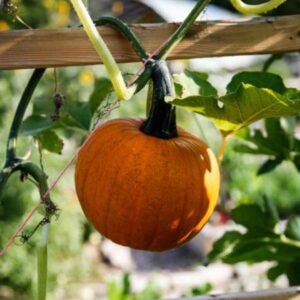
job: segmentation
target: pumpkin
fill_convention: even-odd
[[[75,177],[76,189],[83,211],[95,228],[102,234],[116,243],[138,249],[156,251],[164,251],[181,245],[189,240],[198,233],[208,220],[217,202],[219,187],[219,168],[214,155],[210,149],[205,143],[195,136],[182,129],[178,128],[178,136],[170,139],[164,139],[148,135],[141,131],[142,119],[117,119],[106,122],[95,130],[89,140],[80,150],[76,166],[76,173]]]
[[[150,111],[147,119],[127,118],[111,120],[96,128],[79,152],[75,173],[75,183],[78,197],[85,215],[99,232],[116,243],[138,249],[156,251],[164,251],[181,245],[189,240],[198,233],[208,220],[213,211],[217,201],[219,188],[219,167],[213,152],[201,139],[176,126],[175,108],[170,104],[164,101],[165,96],[171,94],[173,86],[167,66],[164,61],[151,62],[153,86],[153,92]]]

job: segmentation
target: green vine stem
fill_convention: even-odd
[[[243,14],[260,14],[265,13],[272,10],[276,8],[285,2],[287,1],[285,0],[271,0],[267,2],[260,4],[253,5],[244,3],[242,0],[231,0],[231,3],[236,10]]]
[[[6,159],[5,164],[3,168],[0,172],[0,193],[7,181],[10,176],[21,163],[22,162],[22,158],[17,157],[16,153],[17,141],[18,135],[23,118],[34,91],[36,88],[46,69],[36,69],[33,73],[22,95],[16,110],[9,133],[7,144],[6,155]]]
[[[184,37],[199,15],[210,2],[212,0],[199,0],[192,10],[180,26],[175,32],[167,41],[158,53],[157,57],[160,59],[165,59],[168,55]]]
[[[56,207],[49,197],[48,189],[47,176],[42,169],[32,162],[25,161],[21,158],[17,157],[16,151],[18,134],[24,117],[25,112],[36,88],[46,69],[36,69],[33,73],[22,95],[16,110],[9,133],[7,145],[6,160],[4,168],[0,171],[0,192],[3,187],[12,173],[19,171],[23,174],[24,178],[31,176],[37,184],[41,198],[40,202],[43,204],[44,210],[44,218],[40,224],[43,225],[42,236],[38,251],[38,300],[46,300],[47,266],[47,236],[50,219],[56,212]],[[15,234],[10,240],[2,251],[0,256],[2,256],[20,233],[29,219],[38,208],[39,205],[33,209],[31,213],[26,219]]]
[[[33,73],[23,93],[19,103],[12,123],[9,134],[7,146],[6,160],[9,165],[11,161],[16,159],[16,153],[17,139],[20,127],[26,110],[33,94],[37,86],[45,71],[45,69],[36,69]]]
[[[154,57],[157,59],[166,59],[168,55],[184,37],[185,35],[193,24],[198,16],[210,2],[212,0],[199,0],[195,6],[189,14],[184,21],[167,41],[156,50],[148,59],[148,60]],[[136,93],[143,88],[150,78],[152,74],[151,69],[146,67],[141,74],[132,84],[134,88],[134,93]]]
[[[124,79],[120,70],[108,48],[106,44],[99,33],[88,12],[82,1],[83,0],[70,0],[89,38],[97,53],[103,62],[105,66],[117,95],[120,100],[127,100],[131,98],[132,94],[126,86]]]
[[[221,135],[221,142],[219,148],[219,150],[217,156],[217,160],[219,165],[221,164],[224,154],[227,143],[227,137],[226,137],[223,135]]]
[[[119,19],[118,19],[114,17],[100,17],[100,18],[94,21],[95,25],[97,26],[106,25],[111,26],[111,27],[116,29],[121,32],[124,37],[128,40],[131,46],[136,53],[142,60],[146,60],[149,56],[149,55],[135,34],[129,27],[128,25]]]
[[[38,282],[37,299],[40,300],[44,300],[46,299],[47,289],[47,271],[48,267],[47,262],[47,247],[48,237],[49,227],[49,223],[43,225],[41,238],[40,241],[38,248],[38,254],[37,258],[38,268]]]

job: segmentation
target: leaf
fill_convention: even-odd
[[[288,238],[300,241],[300,216],[294,216],[290,217],[287,223],[286,228],[284,233]]]
[[[113,89],[111,81],[107,78],[103,77],[98,79],[97,79],[94,85],[94,89],[89,99],[89,105],[91,113],[94,114],[103,101],[105,101],[108,96],[112,93]]]
[[[249,128],[243,128],[236,136],[244,140],[239,144],[234,146],[234,150],[238,152],[254,154],[263,154],[276,156],[277,155],[277,151],[272,147],[270,147],[270,144],[268,139],[266,135],[264,135],[263,131],[258,129],[252,130]]]
[[[281,77],[277,75],[272,73],[262,72],[252,72],[244,71],[246,72],[241,72],[233,76],[232,80],[231,81],[227,86],[227,92],[229,93],[233,93],[243,84],[249,84],[258,88],[264,88],[272,90],[280,94],[283,94],[286,90],[286,88]]]
[[[43,115],[32,115],[23,121],[20,129],[20,133],[21,135],[30,136],[35,136],[47,130],[52,128],[54,125],[54,123],[50,118]]]
[[[295,166],[299,173],[300,171],[300,154],[296,155],[295,155],[293,159],[293,162]]]
[[[247,204],[241,205],[232,210],[231,215],[232,219],[238,224],[242,225],[247,228],[249,232],[254,233],[260,235],[263,233],[265,234],[269,234],[273,235],[275,226],[279,222],[279,218],[276,209],[271,201],[266,198],[265,197],[261,205],[257,204]]]
[[[208,258],[210,262],[214,260],[221,259],[222,259],[231,253],[234,248],[239,242],[242,237],[241,233],[237,231],[231,231],[227,232],[219,239],[213,244],[213,248],[211,252],[209,253]]]
[[[171,103],[180,106],[201,114],[211,119],[219,129],[226,136],[237,131],[250,124],[261,119],[279,116],[293,115],[300,112],[300,101],[292,101],[268,89],[260,89],[250,85],[242,84],[235,93],[229,94],[219,98],[213,97],[194,96],[183,99],[176,99]]]
[[[199,95],[204,96],[217,96],[217,90],[207,81],[208,75],[204,73],[196,72],[198,71],[185,70],[184,73],[178,74],[173,74],[173,78],[175,85],[176,98],[185,98],[191,96]],[[167,97],[167,100],[172,98]]]
[[[245,128],[238,133],[236,137],[240,138],[240,143],[233,148],[238,152],[254,154],[263,154],[273,156],[273,158],[269,158],[260,168],[258,171],[258,175],[264,174],[271,171],[284,161],[292,161],[298,170],[300,170],[300,157],[297,153],[300,153],[300,142],[295,135],[296,117],[283,117],[281,118],[272,118],[265,120],[265,124],[264,128],[252,130]]]
[[[287,269],[288,269],[288,265],[285,263],[278,263],[278,264],[270,268],[267,272],[267,276],[269,280],[274,281],[281,275],[285,273],[286,273]]]
[[[299,270],[300,268],[300,264],[299,260],[295,262],[294,262],[291,264],[289,264],[289,267],[286,273],[289,281],[289,285],[292,286],[296,286],[300,285],[300,274]]]
[[[60,123],[63,124],[67,125],[71,127],[77,127],[84,130],[88,131],[90,128],[91,121],[92,117],[88,103],[73,102],[67,102],[63,107],[63,108],[60,119]]]
[[[265,121],[265,128],[257,129],[253,130],[253,131],[248,128],[241,130],[237,137],[243,139],[243,144],[235,147],[235,151],[254,154],[263,154],[272,155],[277,157],[288,158],[291,146],[291,139],[287,132],[282,127],[280,119],[276,118],[271,118],[266,120]],[[252,147],[248,147],[244,142],[248,144],[250,143]]]
[[[283,157],[277,157],[274,159],[269,159],[264,163],[260,167],[257,172],[257,175],[262,175],[272,171],[279,165],[284,161]]]
[[[42,148],[50,152],[58,154],[61,154],[64,144],[63,142],[53,130],[48,130],[39,134],[37,137]]]
[[[232,264],[240,262],[246,262],[251,263],[267,261],[279,261],[287,263],[293,261],[297,257],[299,257],[299,248],[287,245],[281,242],[279,238],[276,237],[272,238],[268,238],[264,237],[260,238],[245,234],[235,246],[232,250],[227,256],[222,258],[223,262]]]

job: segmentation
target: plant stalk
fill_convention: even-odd
[[[180,26],[175,32],[168,40],[166,43],[159,52],[157,56],[160,59],[165,59],[168,55],[184,37],[199,15],[209,3],[212,0],[199,0],[195,6]]]
[[[193,9],[189,14],[184,21],[174,33],[166,42],[161,48],[155,56],[156,59],[166,59],[168,55],[176,46],[182,39],[191,27],[198,16],[204,9],[208,5],[211,0],[199,0]],[[136,93],[143,88],[150,78],[152,74],[151,68],[147,68],[147,64],[146,67],[142,73],[132,85],[134,86],[134,93]]]
[[[6,163],[8,166],[14,160],[16,159],[16,153],[17,139],[19,131],[25,112],[32,97],[33,93],[36,88],[46,69],[36,69],[33,73],[23,93],[17,108],[12,124],[10,130],[7,144]]]
[[[46,300],[47,290],[47,271],[48,267],[47,260],[47,243],[48,241],[49,223],[47,223],[42,226],[42,233],[40,241],[38,248],[38,254],[37,258],[38,262],[38,282],[37,299],[40,300]]]
[[[243,14],[262,14],[272,10],[276,8],[285,2],[287,1],[285,0],[271,0],[267,2],[260,4],[252,5],[254,4],[247,4],[245,3],[241,0],[231,0],[231,3],[236,10]]]
[[[128,100],[132,95],[127,88],[121,72],[117,65],[106,44],[97,30],[86,8],[81,0],[70,0],[91,42],[102,61],[105,66],[117,95],[120,100]]]

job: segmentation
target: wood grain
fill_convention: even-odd
[[[184,40],[174,50],[167,59],[182,59],[221,56],[271,53],[300,51],[300,15],[293,16],[258,18],[243,20],[203,21],[194,24]],[[0,69],[13,69],[68,66],[89,65],[101,63],[82,28],[65,28],[63,29],[49,29],[19,30],[0,32]],[[174,23],[164,24],[148,24],[132,25],[131,27],[140,39],[147,50],[151,53],[160,46],[176,29],[179,25]],[[102,26],[99,30],[103,36],[116,60],[121,63],[138,61],[138,58],[131,49],[129,44],[119,33],[112,29]]]

